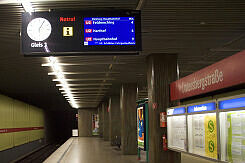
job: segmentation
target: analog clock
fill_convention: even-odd
[[[46,39],[50,36],[52,28],[51,29],[51,25],[50,23],[47,19],[41,18],[36,18],[34,19],[30,22],[29,23],[27,27],[27,33],[30,38],[35,41],[42,41]]]

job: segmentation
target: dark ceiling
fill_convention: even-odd
[[[59,63],[63,64],[62,68],[75,96],[79,98],[79,106],[83,108],[86,107],[95,107],[104,99],[112,95],[118,94],[121,83],[134,82],[138,83],[139,89],[139,98],[147,96],[146,83],[146,56],[152,53],[159,53],[159,55],[166,53],[179,53],[179,59],[180,77],[183,77],[191,73],[244,49],[245,43],[245,0],[204,0],[189,1],[177,0],[78,0],[68,1],[62,0],[58,1],[50,0],[33,0],[32,3],[35,11],[48,11],[49,9],[60,10],[85,9],[93,8],[100,9],[112,8],[119,9],[140,9],[142,13],[142,32],[143,52],[138,56],[90,56],[58,57]],[[55,76],[47,75],[52,70],[48,67],[42,67],[41,64],[47,63],[46,58],[34,57],[24,57],[20,52],[20,38],[21,14],[24,11],[20,3],[8,0],[2,0],[0,3],[0,53],[0,93],[25,101],[43,108],[52,110],[55,109],[71,108],[56,85],[59,82],[54,82]]]

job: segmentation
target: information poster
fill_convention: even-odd
[[[229,162],[238,163],[244,163],[245,161],[245,113],[244,111],[242,112],[233,112],[227,113],[227,129],[228,127],[227,134],[227,152],[228,160]]]
[[[177,149],[186,151],[186,145],[187,140],[186,135],[186,116],[184,115],[180,115],[182,116],[172,116],[167,118],[168,128],[168,139],[169,139],[168,143],[168,147],[171,148],[175,148]]]
[[[217,133],[216,118],[216,114],[214,113],[210,113],[206,114],[190,115],[188,117],[188,127],[189,134],[188,132],[189,140],[189,152],[215,159],[217,159]]]
[[[193,142],[194,151],[198,152],[197,153],[197,154],[204,155],[205,145],[205,135],[204,116],[200,115],[198,116],[194,116],[193,119],[193,132],[194,144]]]
[[[216,119],[216,115],[207,115],[204,117],[205,133],[205,155],[208,157],[212,158],[217,159],[217,136]]]
[[[142,149],[145,149],[145,124],[144,117],[145,119],[144,114],[144,107],[142,106],[143,107],[139,107],[137,110],[137,127],[138,143],[138,147]]]

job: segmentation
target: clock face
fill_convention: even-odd
[[[27,33],[30,38],[35,41],[42,41],[46,39],[50,36],[52,28],[51,29],[51,25],[50,23],[47,19],[41,18],[36,18],[34,19],[28,24],[27,29]]]

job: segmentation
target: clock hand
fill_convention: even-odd
[[[43,25],[45,21],[44,20],[39,28],[39,32],[40,34],[40,30]]]

